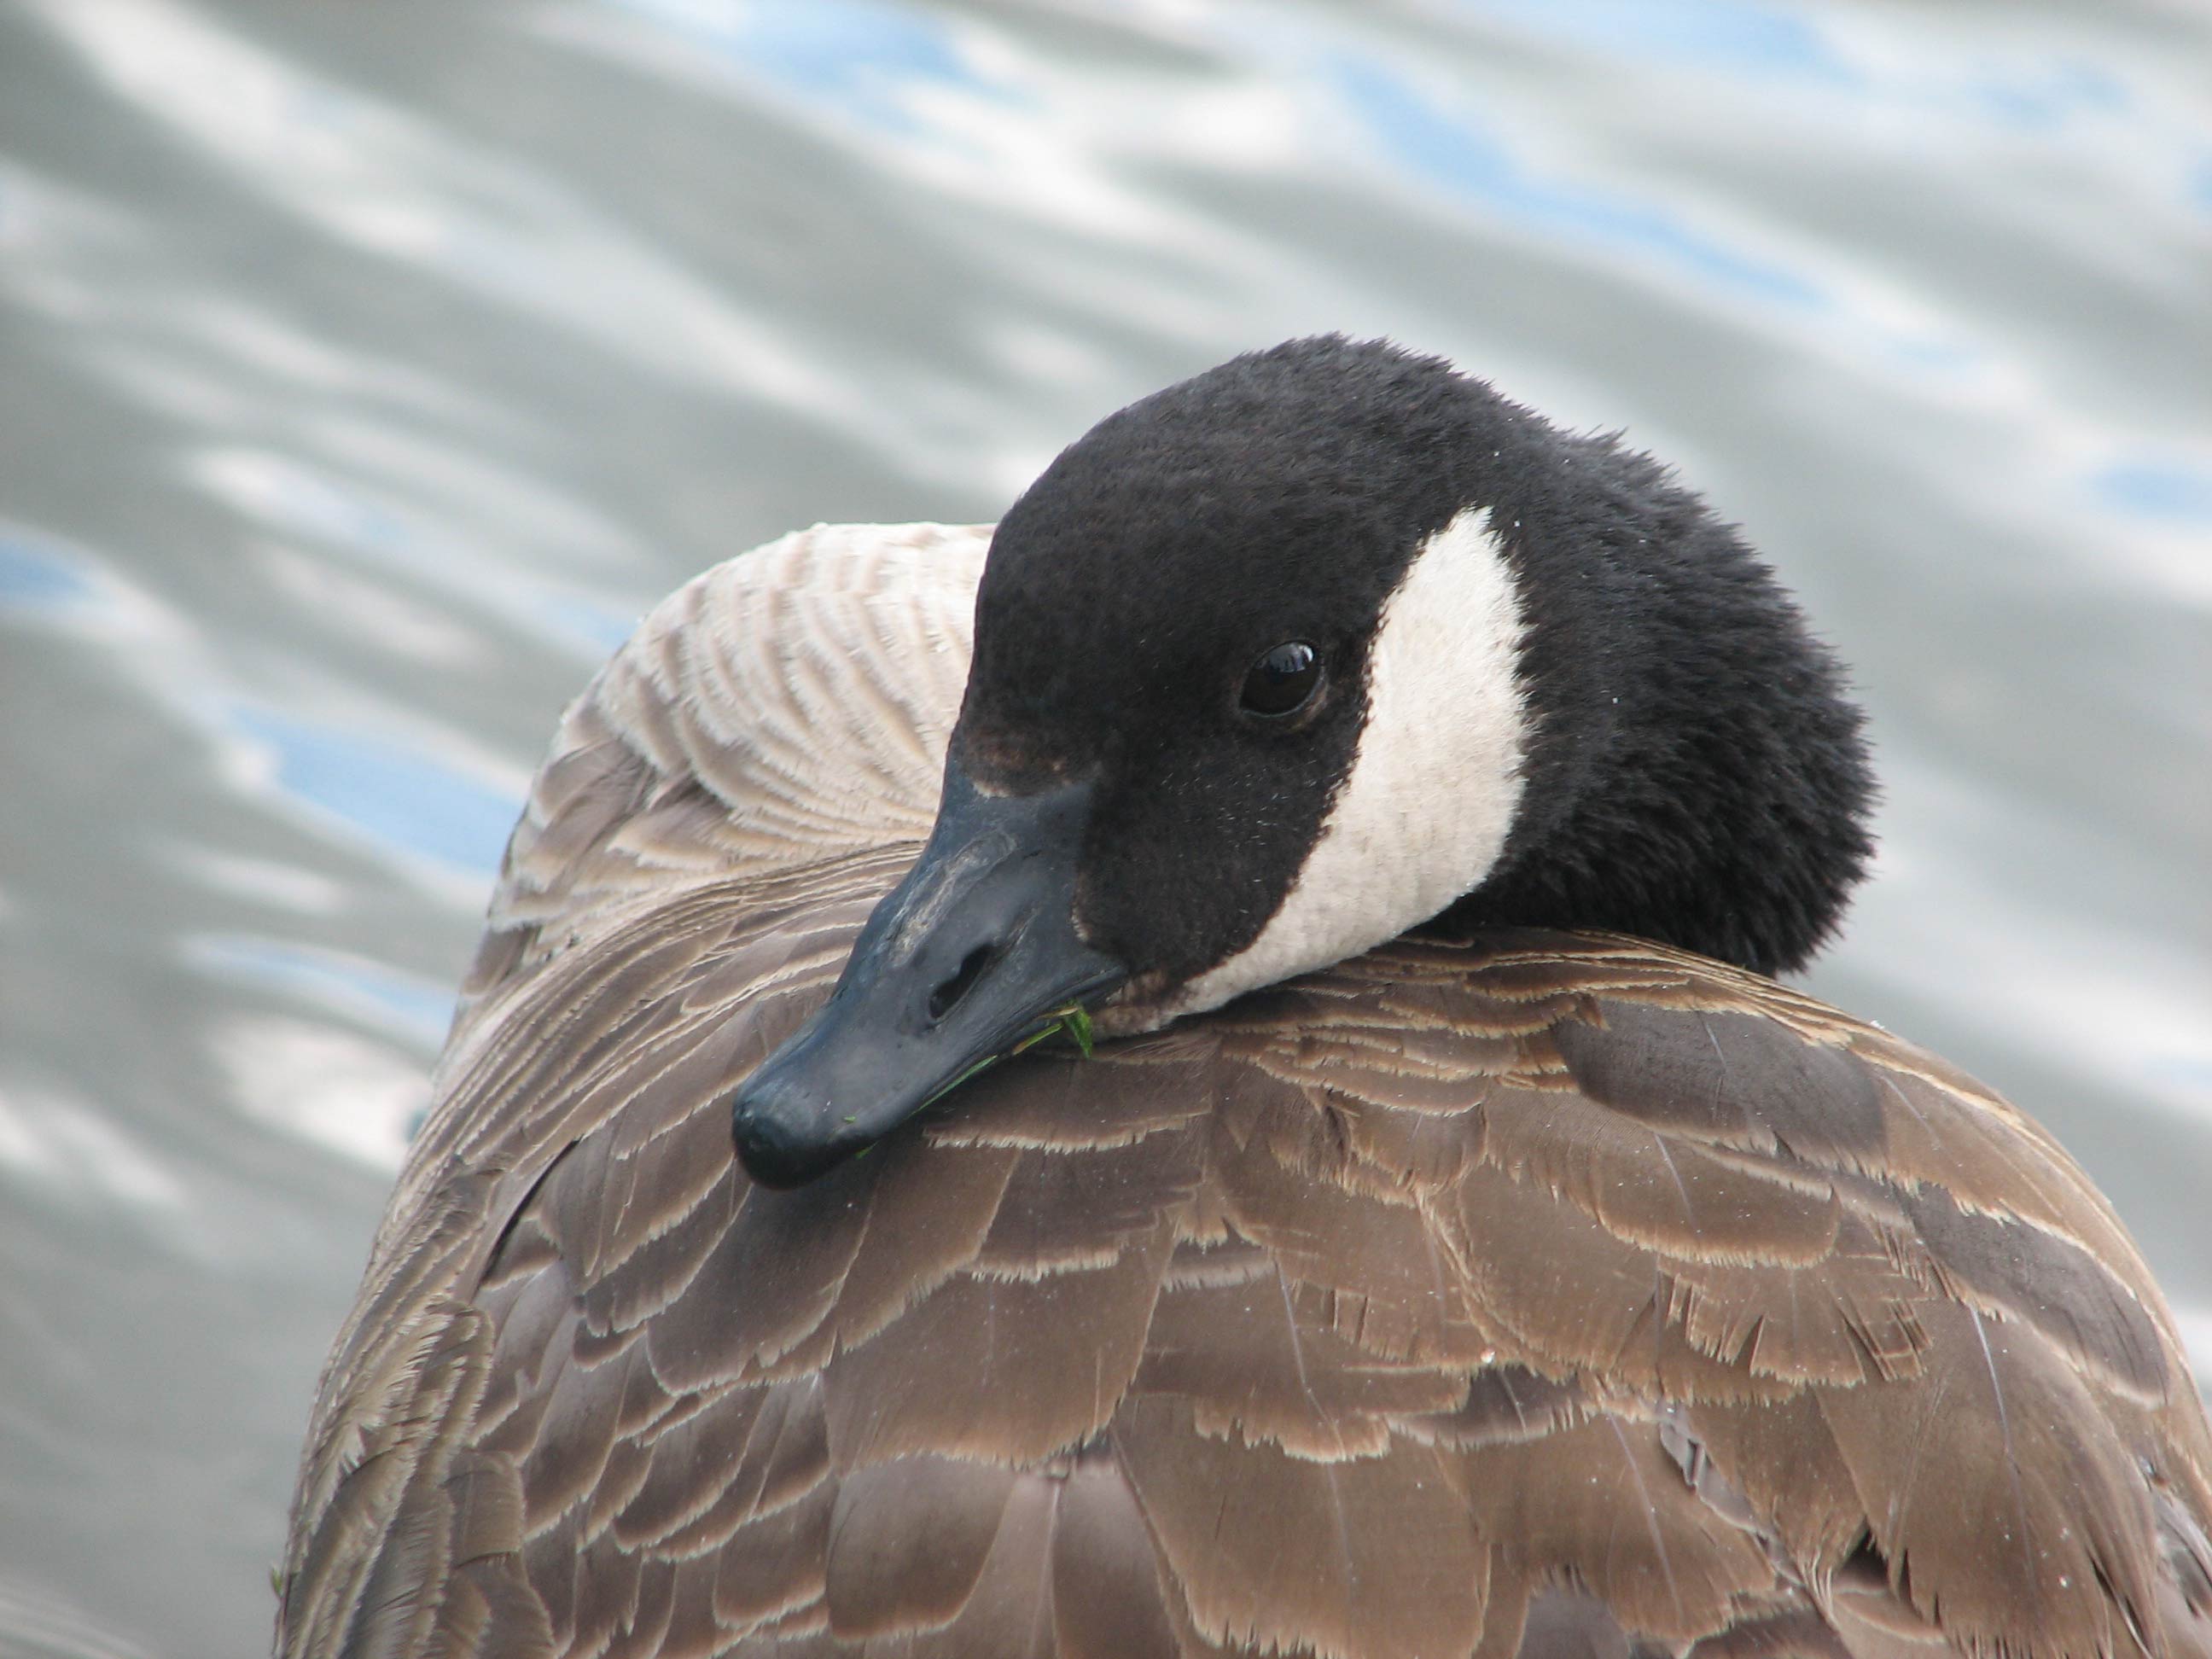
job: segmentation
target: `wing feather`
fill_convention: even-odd
[[[1630,939],[1497,930],[1464,942],[1413,939],[1152,1036],[1006,1064],[823,1181],[792,1194],[751,1188],[731,1157],[727,1092],[826,995],[854,932],[926,834],[962,680],[981,531],[810,531],[711,572],[659,609],[576,703],[531,793],[421,1136],[325,1376],[301,1471],[279,1638],[286,1655],[1114,1656],[1781,1655],[2212,1655],[2212,1440],[2167,1313],[2111,1209],[2041,1129],[1938,1060],[1772,982]]]

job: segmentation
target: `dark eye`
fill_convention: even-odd
[[[1241,693],[1241,707],[1246,713],[1270,719],[1287,716],[1306,705],[1318,690],[1323,674],[1316,648],[1305,641],[1294,641],[1278,645],[1263,654],[1249,671]]]

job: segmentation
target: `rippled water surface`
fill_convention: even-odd
[[[990,519],[1060,445],[1113,406],[1241,349],[1332,327],[1436,348],[1568,422],[1628,428],[1748,526],[1860,672],[1888,786],[1882,867],[1814,987],[1953,1055],[2050,1122],[2110,1190],[2212,1358],[2212,21],[2181,3],[1771,5],[1747,0],[1406,0],[1365,5],[565,0],[476,6],[0,0],[0,1651],[211,1655],[262,1648],[295,1455],[321,1355],[349,1302],[524,783],[564,701],[650,600],[711,561],[817,519]]]

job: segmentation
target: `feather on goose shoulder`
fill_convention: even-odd
[[[2033,1121],[1931,1054],[1774,982],[1829,933],[1866,857],[1867,763],[1836,667],[1741,541],[1645,458],[1559,431],[1434,359],[1327,337],[1242,358],[1111,416],[1060,458],[996,529],[817,527],[710,571],[658,608],[568,713],[514,836],[435,1093],[315,1407],[284,1567],[277,1650],[295,1656],[1317,1656],[2212,1655],[2212,1437],[2166,1310],[2110,1206]]]

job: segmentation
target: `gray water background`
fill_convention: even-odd
[[[1111,408],[1241,349],[1331,328],[1436,349],[1570,424],[1626,428],[1747,526],[1858,672],[1887,782],[1881,866],[1813,988],[1950,1054],[2051,1124],[2110,1192],[2212,1363],[2212,21],[2193,3],[1770,5],[1748,0],[1402,0],[1369,5],[550,0],[508,4],[0,0],[0,1653],[212,1655],[262,1650],[297,1444],[322,1353],[349,1303],[520,795],[564,702],[650,601],[710,562],[815,520],[991,519],[1056,448]]]

